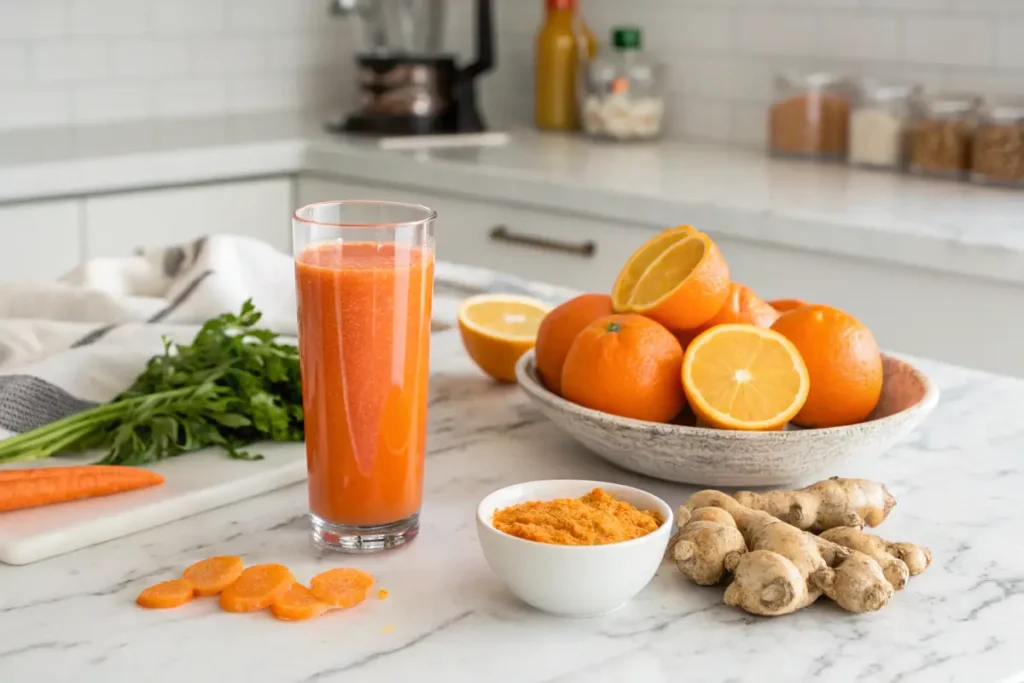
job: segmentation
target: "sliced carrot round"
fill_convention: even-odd
[[[153,585],[143,590],[137,598],[136,603],[143,607],[153,609],[162,609],[178,607],[192,600],[194,593],[194,589],[191,583],[184,579],[174,579]]]
[[[235,556],[217,556],[198,561],[187,568],[183,573],[182,577],[193,585],[197,596],[207,596],[219,594],[240,576],[244,568],[242,558]]]
[[[272,615],[280,620],[291,621],[305,620],[317,617],[330,610],[331,606],[315,597],[308,587],[298,583],[294,583],[289,590],[277,598],[271,608]]]
[[[237,579],[223,590],[220,595],[220,607],[226,611],[233,612],[249,612],[261,610],[269,607],[295,583],[295,577],[288,568],[280,564],[271,563],[252,566],[244,569]]]
[[[334,607],[345,608],[354,606],[366,599],[368,589],[373,585],[374,579],[372,575],[356,569],[348,568],[336,568],[324,572],[313,577],[310,582],[311,591],[316,597]]]

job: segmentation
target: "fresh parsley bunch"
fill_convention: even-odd
[[[259,459],[263,456],[242,450],[256,441],[303,441],[304,433],[300,370],[297,347],[277,342],[278,335],[268,330],[254,328],[261,316],[251,301],[246,301],[238,315],[226,314],[206,322],[190,345],[175,344],[164,338],[164,353],[151,359],[145,370],[127,390],[110,402],[0,442],[0,463],[48,457],[58,452],[97,449],[108,450],[102,464],[142,465],[212,446],[221,446],[234,459]]]

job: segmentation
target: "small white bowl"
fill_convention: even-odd
[[[640,489],[604,482],[580,480],[547,480],[521,483],[498,490],[485,497],[477,509],[477,530],[484,556],[490,567],[516,596],[537,609],[561,616],[584,617],[606,614],[621,607],[638,593],[651,581],[662,561],[673,527],[673,510],[661,499]],[[588,546],[568,546],[535,542],[518,538],[495,529],[492,520],[496,510],[529,501],[545,501],[583,496],[596,488],[601,488],[617,499],[627,502],[642,510],[654,510],[662,519],[662,524],[653,532],[640,538],[611,544]]]

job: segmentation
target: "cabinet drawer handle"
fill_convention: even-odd
[[[569,243],[535,236],[512,233],[505,225],[499,225],[492,228],[489,236],[492,241],[503,242],[572,254],[585,258],[592,258],[597,253],[597,244],[592,240],[588,240],[578,244]]]

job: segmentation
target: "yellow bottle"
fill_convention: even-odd
[[[535,116],[535,123],[538,128],[546,130],[578,130],[580,126],[578,99],[578,80],[587,60],[594,57],[597,51],[597,40],[576,12],[576,0],[546,0],[547,9],[546,20],[536,38]]]

